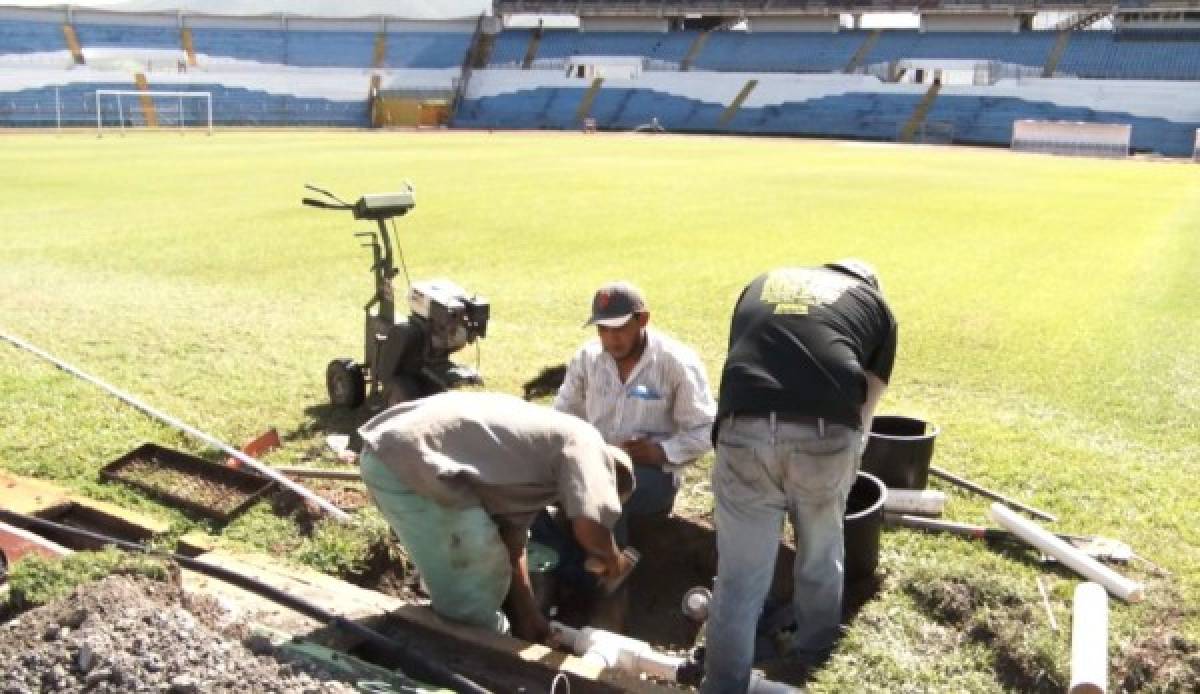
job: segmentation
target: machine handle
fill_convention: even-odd
[[[309,206],[327,209],[341,210],[350,209],[350,206],[333,204],[325,201],[308,197],[302,198],[302,204]]]

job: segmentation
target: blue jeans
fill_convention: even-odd
[[[665,471],[657,466],[634,464],[635,490],[623,507],[622,515],[613,530],[614,539],[621,548],[628,545],[628,516],[633,515],[645,515],[666,514],[670,512],[680,486],[681,474]],[[588,557],[576,541],[569,527],[555,521],[544,509],[535,518],[530,531],[532,539],[555,550],[559,556],[559,565],[555,572],[557,578],[560,582],[592,591],[596,585],[595,577],[584,570],[584,562]]]
[[[834,645],[841,617],[844,554],[843,523],[847,498],[859,464],[859,432],[849,427],[828,423],[822,427],[763,418],[732,417],[722,421],[712,482],[718,549],[718,574],[707,629],[705,676],[701,691],[707,694],[743,694],[748,687],[753,663],[756,624],[770,587],[785,513],[789,515],[796,530],[793,607],[797,628],[793,641],[793,651],[822,655]]]
[[[622,515],[613,530],[614,536],[619,546],[624,547],[628,544],[628,520],[630,516],[657,515],[666,515],[671,511],[681,483],[682,474],[665,470],[659,466],[634,464],[635,490],[623,506]]]

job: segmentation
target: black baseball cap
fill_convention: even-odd
[[[593,298],[591,316],[584,326],[600,325],[607,327],[619,327],[625,324],[636,314],[647,311],[646,303],[640,290],[628,282],[621,281],[606,284],[597,290]]]

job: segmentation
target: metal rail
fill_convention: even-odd
[[[1048,522],[1058,521],[1056,516],[1041,510],[1014,500],[971,481],[931,465],[929,469],[929,473],[939,478],[990,499]]]

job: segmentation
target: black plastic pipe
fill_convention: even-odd
[[[929,469],[929,473],[946,481],[1017,510],[1022,511],[1039,519],[1049,522],[1057,522],[1057,517],[1034,507],[1016,501],[971,481],[931,465]]]
[[[407,676],[436,685],[450,688],[461,694],[491,694],[491,692],[462,675],[451,671],[441,665],[423,660],[413,655],[408,644],[400,640],[388,637],[372,629],[334,614],[305,599],[290,594],[256,579],[223,567],[214,566],[179,554],[147,548],[139,544],[0,508],[0,519],[17,526],[65,533],[112,545],[127,551],[142,553],[169,559],[184,567],[241,588],[361,639],[386,652]]]

